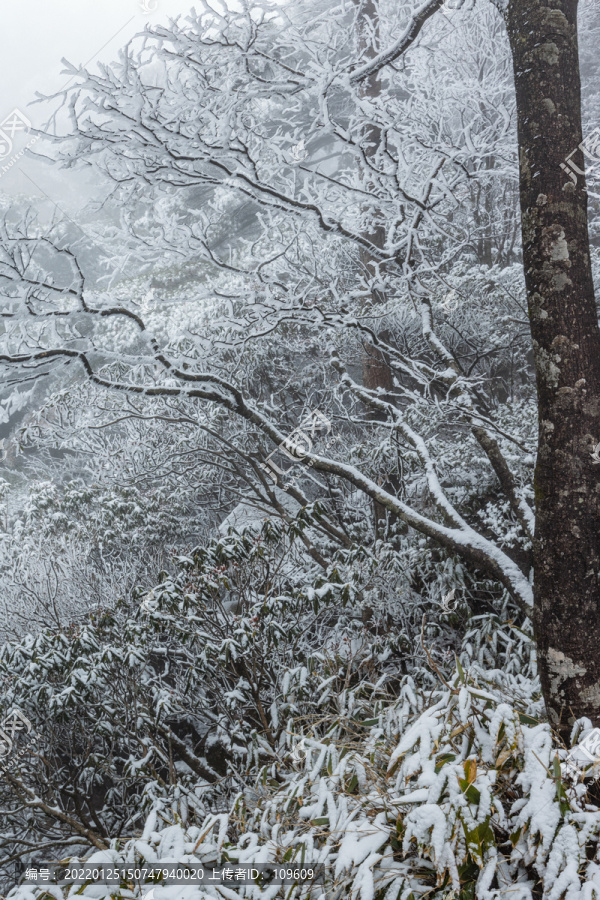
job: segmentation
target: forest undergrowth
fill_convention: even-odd
[[[340,552],[323,575],[314,570],[298,538],[312,524],[308,513],[288,528],[266,521],[261,529],[229,534],[184,557],[174,557],[171,575],[164,570],[155,588],[91,613],[85,621],[5,644],[0,657],[4,688],[2,713],[17,706],[32,724],[31,750],[5,766],[0,826],[5,837],[39,842],[28,862],[79,860],[136,866],[194,861],[216,866],[265,862],[315,866],[316,879],[303,885],[157,886],[153,896],[162,900],[209,897],[408,898],[593,897],[600,891],[599,846],[600,814],[591,777],[575,786],[565,773],[566,751],[545,721],[530,625],[503,594],[495,599],[497,611],[477,612],[477,594],[487,590],[463,574],[452,612],[414,591],[431,577],[431,552],[416,554],[407,537],[376,557],[361,548]],[[151,886],[124,882],[121,887],[81,884],[68,887],[20,886],[7,893],[10,900],[144,897]],[[591,729],[591,722],[581,719],[574,728],[574,742]],[[459,578],[451,559],[436,562]]]

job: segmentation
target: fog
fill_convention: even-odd
[[[17,4],[7,5],[3,12],[4,27],[0,34],[0,75],[4,95],[0,109],[0,123],[16,109],[29,119],[34,127],[41,127],[47,118],[50,110],[49,104],[35,102],[38,94],[46,95],[62,90],[72,78],[64,72],[63,58],[73,65],[86,65],[95,71],[95,63],[115,60],[120,48],[147,24],[165,23],[171,18],[187,14],[192,4],[187,0],[56,0],[48,3],[41,0],[22,0]],[[80,171],[65,173],[27,155],[19,158],[4,173],[0,163],[0,194],[23,195],[42,200],[49,213],[58,204],[60,210],[68,209],[72,214],[93,193],[94,181]],[[7,162],[25,148],[29,140],[23,133],[15,133],[13,152],[2,163],[6,166]]]

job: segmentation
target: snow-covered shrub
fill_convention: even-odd
[[[179,861],[283,861],[301,857],[320,865],[321,877],[311,886],[236,887],[239,896],[402,898],[429,896],[491,899],[507,891],[520,897],[585,898],[593,896],[600,814],[582,787],[571,788],[558,763],[563,753],[545,722],[529,625],[490,612],[470,617],[461,638],[464,616],[453,616],[453,625],[432,621],[414,632],[414,621],[357,615],[367,584],[377,584],[376,566],[365,579],[364,551],[334,558],[325,574],[310,559],[298,534],[312,525],[301,516],[290,529],[267,522],[260,532],[231,533],[176,561],[176,572],[155,586],[68,629],[49,631],[5,645],[0,656],[4,693],[0,715],[18,707],[33,725],[29,748],[1,776],[0,840],[5,860],[18,856],[29,864],[60,857],[127,863]],[[156,887],[155,900],[223,896],[216,887]],[[75,896],[66,889],[29,886],[13,888],[10,900]],[[84,887],[78,896],[134,898],[138,889]],[[453,627],[457,656],[452,666],[435,643]],[[3,865],[6,885],[16,882],[9,862]],[[394,569],[389,546],[378,565]],[[405,655],[412,657],[411,674],[402,673]]]
[[[1,510],[5,528],[0,533],[0,635],[13,638],[46,627],[55,627],[87,614],[90,608],[112,606],[139,584],[150,585],[160,570],[169,567],[174,546],[183,547],[186,536],[198,531],[198,522],[188,511],[189,498],[161,488],[145,491],[133,486],[85,484],[81,478],[62,485],[48,479],[31,481],[18,485],[3,483]]]
[[[229,535],[175,561],[176,575],[165,573],[151,592],[142,591],[63,629],[49,629],[4,646],[0,652],[0,675],[8,685],[0,704],[0,718],[16,707],[31,721],[35,735],[33,749],[8,770],[0,783],[0,846],[11,856],[25,839],[51,847],[65,843],[100,848],[111,838],[132,836],[156,803],[184,802],[192,816],[229,808],[231,798],[253,781],[260,766],[279,760],[288,746],[295,719],[320,721],[351,708],[354,701],[385,673],[397,679],[401,653],[409,642],[402,630],[384,636],[379,631],[375,612],[366,625],[357,611],[357,586],[343,577],[334,562],[326,574],[311,570],[298,535],[305,526],[302,522],[287,532],[267,522],[259,534]]]
[[[555,746],[549,726],[543,722],[539,686],[532,674],[532,640],[511,622],[488,619],[484,643],[497,631],[492,651],[500,657],[509,652],[523,671],[510,675],[497,668],[481,668],[471,634],[467,636],[453,675],[446,679],[433,663],[440,687],[427,692],[410,676],[403,677],[393,700],[378,685],[349,687],[338,694],[336,714],[330,707],[326,722],[309,717],[295,721],[295,738],[303,737],[304,759],[272,752],[270,761],[255,768],[255,780],[241,789],[228,811],[201,813],[184,792],[157,796],[138,838],[114,837],[107,848],[86,855],[90,861],[127,864],[179,862],[259,862],[301,859],[320,864],[322,873],[312,886],[237,887],[235,892],[214,887],[156,887],[155,900],[200,900],[207,897],[353,897],[362,900],[428,897],[493,898],[504,896],[590,899],[600,891],[599,845],[600,809],[587,803],[583,786],[572,789],[561,773],[559,758],[565,752]],[[50,897],[131,898],[142,896],[138,889],[94,886],[70,889],[17,888],[9,893],[10,900]]]

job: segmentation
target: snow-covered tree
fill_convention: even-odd
[[[510,471],[497,438],[527,449],[522,437],[497,432],[492,409],[501,375],[489,364],[503,352],[494,333],[487,348],[474,351],[439,302],[452,293],[451,260],[470,242],[467,233],[446,239],[445,225],[457,206],[451,190],[466,174],[478,184],[480,170],[467,170],[475,134],[480,127],[478,156],[487,156],[491,145],[510,136],[510,118],[501,102],[489,105],[490,124],[473,105],[468,129],[460,123],[459,97],[443,125],[398,83],[393,67],[380,70],[383,85],[376,98],[365,98],[353,40],[357,12],[354,8],[328,9],[307,24],[261,4],[243,13],[213,14],[208,8],[185,24],[151,33],[116,66],[97,76],[83,74],[70,107],[76,135],[61,142],[62,159],[95,161],[117,184],[116,199],[127,202],[128,236],[171,255],[202,256],[215,271],[206,292],[198,291],[195,308],[185,307],[185,328],[172,328],[172,312],[153,302],[151,331],[139,307],[112,304],[110,296],[88,298],[70,251],[7,224],[4,234],[6,294],[10,299],[3,362],[44,370],[55,358],[60,366],[79,361],[94,384],[125,393],[217,403],[279,445],[305,412],[310,393],[296,383],[297,372],[272,387],[285,392],[288,422],[277,421],[275,394],[253,373],[257,343],[277,331],[290,346],[308,350],[318,340],[324,392],[339,395],[341,425],[365,406],[387,418],[372,429],[382,447],[375,456],[404,451],[430,496],[427,514],[414,494],[404,500],[379,487],[377,474],[339,459],[306,454],[314,473],[327,473],[363,492],[395,515],[499,580],[527,612],[532,598],[528,577],[497,543],[471,527],[444,490],[434,464],[433,440],[442,438],[442,419],[452,428],[469,429],[478,451],[487,455],[525,536],[532,529],[532,515],[518,480]],[[394,392],[385,396],[356,382],[351,371],[359,346],[384,354],[395,375]],[[227,252],[216,253],[210,237],[236,198],[251,201],[257,237],[232,236]],[[377,38],[387,41],[403,11],[391,7]],[[416,91],[427,70],[417,50],[408,79]],[[49,286],[41,276],[50,261],[66,278]],[[386,147],[365,153],[375,126],[385,137]],[[516,348],[521,331],[506,316],[506,337]],[[21,336],[22,309],[31,317],[35,338]],[[435,428],[425,437],[419,426],[421,403]],[[397,330],[389,344],[378,335],[386,320]],[[373,227],[386,230],[382,249],[368,238]],[[485,180],[502,177],[502,170],[481,169]],[[310,155],[299,163],[297,150],[303,138]],[[179,211],[187,189],[191,204],[185,215]],[[36,339],[44,349],[26,349],[22,342]],[[493,292],[501,275],[492,273],[488,285]],[[471,45],[483,63],[490,53]],[[478,25],[484,37],[490,13]],[[437,40],[461,41],[453,32]],[[364,297],[377,298],[365,313]],[[157,191],[152,210],[147,190]],[[192,204],[202,191],[200,209]],[[364,249],[373,262],[364,265]]]
[[[73,127],[53,139],[53,152],[65,165],[94,164],[115,186],[107,203],[122,209],[122,226],[104,230],[103,246],[117,264],[125,249],[135,257],[140,277],[125,288],[89,289],[76,251],[59,231],[7,215],[0,236],[0,287],[4,302],[0,363],[11,380],[81,372],[106,406],[77,409],[69,396],[57,397],[25,431],[25,439],[82,454],[109,444],[125,479],[175,479],[198,459],[197,487],[207,508],[223,500],[223,515],[236,499],[284,521],[313,567],[330,583],[331,561],[366,555],[376,569],[389,556],[404,573],[403,594],[414,612],[452,573],[471,612],[482,599],[510,615],[508,646],[515,647],[514,616],[527,628],[535,590],[542,682],[548,713],[567,737],[587,730],[598,711],[595,609],[595,521],[594,480],[595,371],[598,342],[584,192],[565,187],[560,162],[581,140],[574,3],[550,11],[535,0],[514,0],[505,8],[440,10],[441,0],[430,0],[417,9],[388,2],[321,3],[299,11],[261,0],[230,9],[203,3],[187,20],[149,30],[99,75],[73,69],[75,85],[62,96]],[[565,795],[559,763],[548,776],[553,748],[549,728],[518,717],[541,714],[537,685],[511,682],[511,703],[468,679],[487,680],[481,666],[465,676],[464,664],[473,658],[473,636],[455,673],[441,670],[421,637],[421,650],[445,686],[431,711],[412,694],[379,758],[380,730],[361,741],[375,777],[414,748],[434,719],[425,750],[402,769],[402,790],[418,791],[413,803],[441,804],[447,788],[449,808],[401,817],[391,852],[429,858],[428,874],[394,869],[396,895],[467,887],[486,899],[500,876],[499,847],[510,839],[516,850],[507,878],[528,878],[532,867],[557,899],[566,885],[578,890],[596,829],[576,793]],[[350,795],[342,755],[330,756],[327,741],[348,739],[341,733],[318,734],[306,828],[330,828],[335,809],[341,830],[351,834],[348,801],[324,800],[328,776]],[[262,716],[249,677],[228,690],[272,751],[282,736],[277,708]],[[386,798],[370,824],[379,836],[363,858],[337,845],[336,876],[354,866],[356,891],[390,834]],[[259,830],[266,840],[294,797],[247,812],[247,783],[229,846]],[[185,590],[167,581],[159,594],[175,655],[196,672],[177,622],[189,618]],[[390,612],[371,582],[350,599],[366,632]],[[104,825],[59,821],[90,842],[90,829],[103,847],[116,819],[108,806]],[[534,503],[541,518],[534,539],[532,475],[536,451],[534,371],[542,420]],[[11,781],[20,801],[8,818],[37,806],[39,788]],[[199,667],[211,686],[230,677],[227,638],[216,668]],[[155,815],[172,797],[165,788],[148,820],[144,839],[152,846],[162,841]],[[514,213],[519,155],[525,282]],[[114,732],[120,756],[131,752],[126,722],[118,721]],[[168,451],[151,429],[160,422],[173,428],[175,446]],[[276,446],[288,469],[297,460],[293,474],[277,474],[268,459]],[[362,756],[354,773],[370,804],[373,800]],[[35,646],[53,660],[56,636],[43,635]],[[183,762],[204,735],[181,737]],[[177,834],[190,845],[212,832],[208,829]],[[132,429],[144,421],[140,448],[131,448]],[[511,84],[509,44],[516,68],[516,107]],[[9,671],[28,653],[12,646]],[[180,292],[178,305],[165,296],[168,280]],[[434,547],[429,564],[415,563],[421,549]],[[124,630],[127,653],[143,638]],[[491,798],[508,758],[507,784]],[[76,685],[79,662],[59,682]],[[279,613],[257,598],[257,606],[276,621]],[[287,779],[292,795],[304,797],[296,779]],[[461,754],[445,758],[461,733]],[[233,779],[232,746],[223,771]],[[208,716],[206,698],[198,696],[199,716]],[[401,671],[396,689],[413,691]],[[560,45],[541,39],[551,26]],[[376,682],[370,700],[381,717]],[[400,736],[414,714],[417,730]],[[271,596],[254,583],[250,595]],[[505,815],[502,789],[513,805]],[[564,598],[581,606],[575,616]],[[409,642],[419,633],[411,620]]]

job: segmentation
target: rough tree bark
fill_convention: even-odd
[[[504,15],[513,58],[517,112],[523,257],[538,393],[538,456],[535,473],[536,527],[534,546],[534,621],[542,686],[550,720],[567,735],[573,720],[585,714],[600,726],[600,470],[591,454],[600,439],[600,338],[590,259],[583,152],[578,149],[582,136],[576,0],[496,0]],[[437,12],[442,0],[428,0],[416,12],[407,30],[394,44],[352,72],[351,81],[358,83],[398,58],[413,44],[426,21]],[[561,167],[570,156],[578,171],[576,184]]]
[[[579,175],[575,185],[560,166],[582,141],[576,0],[511,0],[504,13],[513,57],[517,107],[523,252],[539,406],[539,448],[535,474],[536,526],[534,549],[535,629],[542,686],[551,721],[566,734],[575,718],[586,715],[600,726],[600,466],[595,466],[591,453],[600,440],[600,337],[590,261],[585,176]],[[578,169],[584,170],[583,153],[578,149],[573,159]]]

